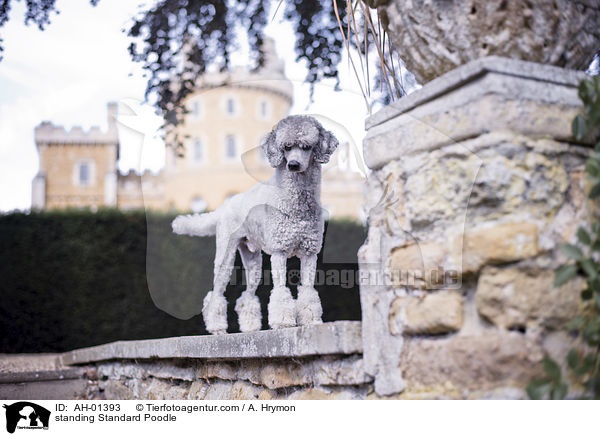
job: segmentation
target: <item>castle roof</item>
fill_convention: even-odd
[[[228,87],[251,89],[255,89],[273,93],[282,97],[291,103],[293,99],[293,85],[285,76],[276,74],[268,71],[261,71],[253,73],[241,68],[237,68],[232,71],[205,74],[200,77],[197,82],[197,87],[199,91],[223,86]]]
[[[246,68],[242,67],[237,67],[227,71],[221,72],[208,72],[200,76],[196,81],[196,86],[199,91],[219,87],[230,87],[250,89],[255,89],[270,92],[279,95],[291,103],[293,99],[293,86],[289,79],[285,76],[284,63],[276,54],[274,41],[270,38],[264,38],[263,43],[262,50],[264,54],[264,63],[257,71],[250,71]]]
[[[91,127],[88,131],[84,131],[81,127],[77,126],[73,127],[68,131],[62,126],[56,126],[47,120],[35,127],[34,137],[37,146],[44,145],[58,145],[71,144],[92,145],[101,144],[118,145],[118,133],[116,123],[117,103],[108,103],[108,131],[102,131],[99,127],[95,126]]]

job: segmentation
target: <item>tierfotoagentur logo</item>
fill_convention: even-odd
[[[451,289],[460,288],[461,282],[460,270],[454,269],[445,269],[441,266],[417,269],[378,269],[374,266],[370,269],[358,270],[347,264],[332,263],[316,269],[314,282],[316,286],[333,286],[345,289],[352,289],[356,286],[386,286],[399,285],[430,289]],[[258,269],[247,273],[242,266],[237,265],[232,268],[232,274],[228,284],[234,286],[239,285],[246,286],[249,282],[263,280],[264,284],[268,286],[272,285],[272,273],[270,269]],[[286,273],[287,277],[286,281],[295,287],[300,281],[301,273],[299,269],[289,269]]]
[[[41,429],[48,430],[49,422],[51,412],[43,407],[31,402],[22,401],[8,405],[4,404],[6,419],[6,430],[10,433],[14,433],[16,429]]]

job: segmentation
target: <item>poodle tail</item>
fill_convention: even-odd
[[[215,235],[217,222],[219,217],[217,211],[207,213],[187,215],[178,215],[172,223],[173,233],[194,236],[208,236]]]

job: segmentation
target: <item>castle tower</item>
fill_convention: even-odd
[[[117,164],[119,145],[116,122],[117,104],[110,102],[107,106],[108,112],[108,130],[104,132],[97,127],[92,127],[87,133],[80,127],[73,127],[70,131],[46,121],[35,127],[35,140],[40,159],[40,169],[32,184],[32,209],[48,209],[89,207],[93,209],[103,206],[113,207],[117,205]]]
[[[184,142],[183,156],[178,156],[174,148],[168,148],[165,169],[165,193],[167,208],[197,211],[218,208],[228,196],[245,191],[258,182],[267,179],[273,171],[258,149],[261,139],[279,120],[287,115],[291,107],[293,96],[293,84],[284,76],[283,62],[277,57],[272,40],[266,39],[263,48],[265,55],[265,64],[259,71],[251,73],[241,68],[226,72],[205,74],[198,80],[197,89],[185,102],[188,112],[183,123],[178,127],[177,134]]]

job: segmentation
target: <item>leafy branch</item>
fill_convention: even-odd
[[[600,222],[592,221],[589,230],[580,226],[577,231],[578,244],[562,244],[560,248],[562,252],[571,262],[561,266],[555,272],[554,286],[559,287],[578,276],[586,278],[586,287],[580,294],[585,306],[582,314],[571,320],[567,325],[567,329],[578,336],[578,346],[570,350],[566,358],[571,379],[583,389],[581,399],[600,399],[600,265],[598,261],[600,257]],[[580,141],[587,137],[594,137],[595,145],[586,162],[586,175],[591,187],[588,197],[594,199],[600,197],[600,78],[596,76],[589,80],[582,81],[579,87],[579,95],[584,105],[584,112],[575,117],[572,124],[572,131],[575,138]],[[564,381],[559,363],[546,356],[543,362],[545,376],[531,381],[526,390],[531,399],[564,399],[568,393],[568,384]]]

